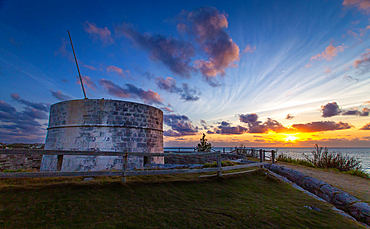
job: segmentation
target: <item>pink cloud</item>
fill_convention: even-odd
[[[164,100],[158,93],[151,90],[146,91],[131,84],[126,84],[122,87],[119,86],[113,83],[112,81],[104,79],[99,80],[99,84],[103,86],[109,94],[122,98],[130,98],[139,99],[148,104],[155,104],[162,105]]]
[[[202,7],[188,14],[187,20],[192,23],[191,31],[195,37],[197,42],[205,53],[208,55],[208,60],[198,59],[194,63],[195,68],[199,69],[205,78],[207,82],[216,87],[216,83],[211,80],[220,74],[221,76],[225,75],[225,68],[234,67],[238,66],[233,62],[239,61],[239,54],[240,50],[238,46],[230,37],[225,30],[228,26],[227,15],[219,12],[215,7]]]
[[[83,67],[85,67],[91,70],[97,70],[95,67],[87,65],[83,65]]]
[[[346,6],[353,6],[369,14],[370,12],[370,0],[344,0],[342,4]]]
[[[114,66],[110,65],[112,66],[108,66],[107,68],[107,72],[115,72],[120,75],[124,77],[129,76],[130,78],[131,74],[130,76],[130,71],[128,70],[124,71],[124,70],[118,67]]]
[[[370,101],[367,101],[362,104],[363,105],[370,105]]]
[[[318,59],[320,60],[325,59],[329,61],[333,59],[333,57],[338,56],[336,55],[340,52],[343,52],[345,47],[343,46],[339,46],[335,47],[331,44],[334,42],[331,42],[328,47],[325,48],[325,51],[316,55],[312,57],[311,58],[310,60]]]
[[[82,78],[84,86],[86,86],[88,88],[93,89],[91,90],[96,91],[97,88],[96,85],[91,78],[91,77],[86,76],[82,76]],[[77,81],[74,83],[81,85],[80,80],[77,76]]]
[[[256,46],[253,47],[253,49],[250,45],[250,43],[243,51],[243,53],[247,53],[245,52],[251,53],[255,51],[256,51]]]
[[[91,23],[87,21],[83,24],[84,26],[84,30],[88,33],[95,39],[95,38],[99,38],[104,44],[109,44],[114,43],[114,42],[111,36],[111,32],[107,27],[101,28],[97,27],[94,23]]]
[[[304,67],[308,68],[312,66],[312,64],[306,64]]]
[[[370,64],[370,49],[366,49],[366,52],[362,54],[361,53],[361,58],[355,61],[354,60],[353,66],[356,68],[363,67],[367,67],[365,66]]]

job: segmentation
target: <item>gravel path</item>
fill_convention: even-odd
[[[313,168],[300,165],[291,164],[289,163],[279,162],[276,164],[289,168],[294,169],[314,178],[319,179],[352,195],[370,204],[370,179],[367,179],[351,175],[329,170]]]

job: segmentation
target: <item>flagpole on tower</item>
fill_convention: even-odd
[[[75,52],[72,41],[71,36],[69,31],[68,29],[68,33],[72,48],[76,64],[79,76],[79,77],[81,84],[85,100],[86,99],[87,99],[83,83],[79,68]]]

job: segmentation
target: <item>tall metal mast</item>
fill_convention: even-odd
[[[75,52],[72,41],[71,36],[69,31],[68,29],[68,33],[72,48],[76,64],[79,75],[80,80],[84,96],[85,99],[87,99],[83,83],[79,68]]]

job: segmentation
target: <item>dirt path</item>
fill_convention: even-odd
[[[352,195],[370,204],[370,180],[363,178],[351,175],[324,169],[311,168],[309,167],[287,163],[282,162],[278,162],[277,164],[289,168],[294,169],[314,178],[319,179]]]

